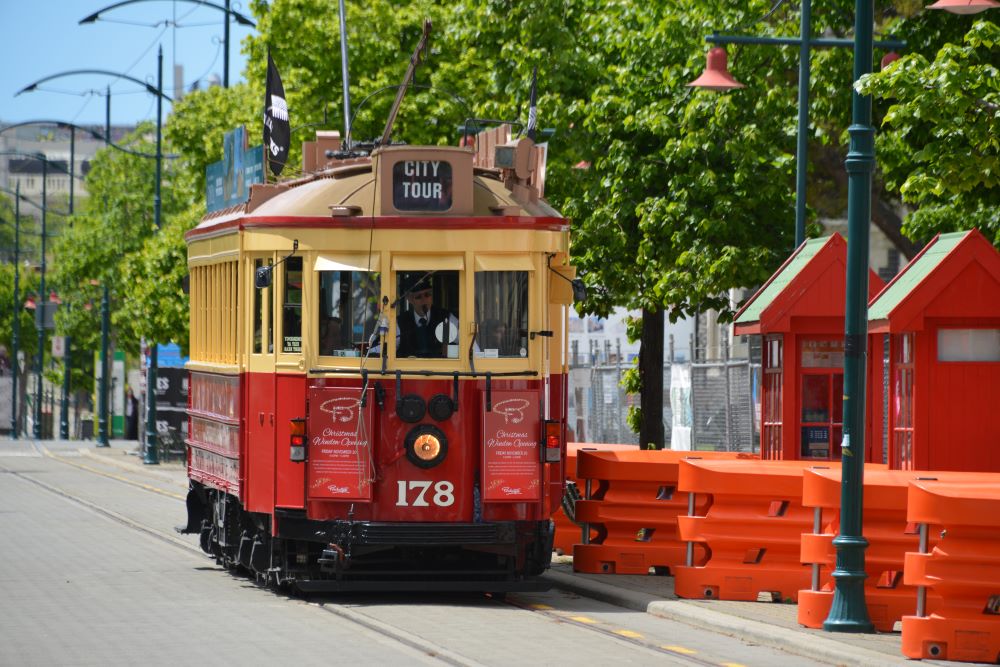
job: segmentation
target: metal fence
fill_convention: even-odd
[[[723,359],[707,361],[669,361],[664,364],[663,415],[666,447],[679,449],[757,452],[760,440],[758,402],[760,379],[760,364],[747,359],[727,359],[724,354]],[[626,393],[619,382],[632,363],[621,361],[621,356],[612,353],[589,355],[570,372],[570,424],[574,429],[575,440],[579,442],[638,444],[638,435],[627,426],[628,407],[639,405],[639,396]]]

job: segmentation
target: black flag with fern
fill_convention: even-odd
[[[263,140],[264,149],[271,172],[276,176],[280,174],[287,161],[290,144],[290,128],[289,115],[283,86],[277,69],[268,51],[268,65],[266,83]]]
[[[527,124],[525,131],[526,136],[530,139],[534,141],[536,136],[537,116],[537,66],[533,70],[532,79],[529,96],[529,112]]]

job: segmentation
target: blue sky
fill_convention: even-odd
[[[8,123],[40,119],[65,121],[81,124],[105,124],[105,88],[111,84],[111,123],[132,125],[143,120],[155,120],[155,98],[135,83],[106,76],[78,75],[63,77],[41,85],[36,91],[14,96],[24,87],[40,79],[66,70],[97,69],[119,72],[156,85],[157,45],[163,45],[163,85],[165,94],[173,96],[175,63],[183,66],[185,89],[196,79],[216,74],[221,81],[223,70],[223,12],[183,0],[145,0],[104,13],[98,22],[79,26],[79,20],[119,0],[0,0],[0,23],[5,29],[0,45],[0,121]],[[241,81],[246,58],[241,53],[241,41],[254,30],[232,23],[230,31],[230,85]],[[246,1],[233,0],[230,7],[252,19]],[[213,4],[224,6],[224,0],[211,0]],[[170,105],[164,104],[165,117]]]

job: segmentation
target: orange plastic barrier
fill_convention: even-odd
[[[676,522],[678,515],[688,512],[688,497],[677,491],[679,462],[687,457],[701,456],[715,460],[732,460],[749,455],[723,452],[660,451],[604,452],[580,451],[577,460],[577,476],[591,492],[576,503],[576,519],[590,526],[590,538],[587,543],[575,544],[573,548],[574,570],[578,572],[614,574],[648,574],[652,567],[657,574],[671,572],[686,560],[686,546],[677,540]],[[700,549],[693,557],[700,563],[706,554]]]
[[[908,524],[906,514],[908,484],[917,476],[932,474],[909,471],[886,470],[884,465],[865,464],[863,490],[863,535],[870,542],[865,551],[865,597],[870,618],[877,630],[891,633],[896,622],[915,609],[917,594],[916,587],[903,585],[904,554],[918,546],[918,537],[915,527]],[[835,566],[836,553],[832,541],[840,529],[841,472],[839,467],[833,468],[827,466],[807,469],[804,473],[802,504],[814,511],[813,532],[801,535],[801,561],[812,565],[811,589],[798,591],[798,622],[807,627],[820,628],[828,617],[833,596],[834,584],[830,575]]]
[[[809,586],[811,569],[800,562],[800,537],[812,527],[812,511],[802,506],[802,472],[816,462],[787,460],[767,461],[721,461],[688,459],[681,462],[678,488],[682,492],[695,494],[695,499],[710,498],[709,509],[678,517],[679,538],[683,541],[707,547],[709,558],[702,567],[693,563],[675,568],[675,593],[682,598],[757,601],[763,594],[769,600],[795,600],[799,590]],[[828,464],[839,467],[839,461]]]
[[[580,525],[571,520],[560,507],[551,517],[555,524],[554,549],[559,554],[572,554],[573,545],[582,541],[582,531]],[[624,444],[590,443],[567,443],[566,477],[568,482],[574,482],[582,495],[583,491],[582,484],[576,479],[577,462],[577,455],[580,450],[591,451],[638,451],[638,445]]]
[[[902,617],[902,653],[909,658],[931,658],[941,660],[993,663],[1000,660],[1000,517],[1000,473],[981,473],[975,475],[979,481],[923,480],[911,482],[908,491],[907,520],[921,525],[920,551],[905,553],[904,583],[920,587],[916,615]],[[935,612],[926,616],[924,593],[928,588],[941,597]],[[927,536],[933,532],[941,534],[937,545],[930,551]]]

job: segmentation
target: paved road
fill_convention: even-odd
[[[0,563],[0,664],[22,665],[195,664],[397,664],[506,665],[514,664],[633,665],[802,665],[803,658],[706,630],[561,591],[510,596],[505,603],[480,595],[360,595],[315,597],[305,601],[278,594],[220,569],[196,548],[194,536],[176,536],[171,527],[183,520],[183,480],[175,469],[123,465],[68,445],[40,450],[30,443],[9,441],[0,448]]]

